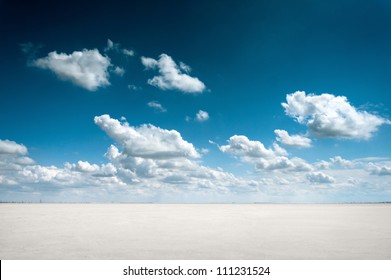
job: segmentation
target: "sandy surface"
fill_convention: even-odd
[[[266,205],[260,204],[98,204],[0,204],[0,259],[391,259],[391,204]]]

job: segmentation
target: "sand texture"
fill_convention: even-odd
[[[335,259],[391,259],[391,204],[325,204],[321,205],[267,204],[0,204],[0,259],[166,259]]]

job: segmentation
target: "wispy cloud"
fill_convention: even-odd
[[[386,175],[390,176],[391,174],[391,165],[384,165],[376,164],[371,162],[371,163],[368,164],[368,169],[371,175],[388,176]]]
[[[168,110],[162,106],[159,102],[155,101],[151,101],[147,103],[147,106],[151,108],[154,108],[156,111],[161,112],[165,112]]]
[[[117,66],[116,66],[113,71],[116,75],[121,76],[123,76],[125,73],[125,69],[121,67]]]
[[[127,55],[125,56],[130,56],[131,57],[135,55],[134,51],[133,50],[123,49],[122,50],[123,54]]]
[[[130,84],[126,87],[130,90],[133,91],[137,91],[142,89],[142,88],[132,84]]]
[[[114,51],[118,53],[121,53],[127,56],[131,57],[135,55],[134,51],[129,49],[123,48],[120,47],[122,46],[118,43],[114,43],[111,39],[108,39],[107,42],[106,46],[104,49],[105,52]]]

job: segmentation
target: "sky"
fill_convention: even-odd
[[[385,0],[361,1],[338,0],[322,1],[299,0],[295,1],[73,1],[0,1],[1,62],[0,109],[0,201],[53,202],[164,202],[309,203],[376,202],[391,201],[391,78],[391,3]]]

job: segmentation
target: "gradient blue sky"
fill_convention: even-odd
[[[0,1],[1,58],[0,109],[0,201],[131,201],[182,202],[307,202],[382,201],[391,200],[391,129],[390,125],[391,89],[391,5],[389,1],[280,1],[70,1],[50,4],[45,1]]]

